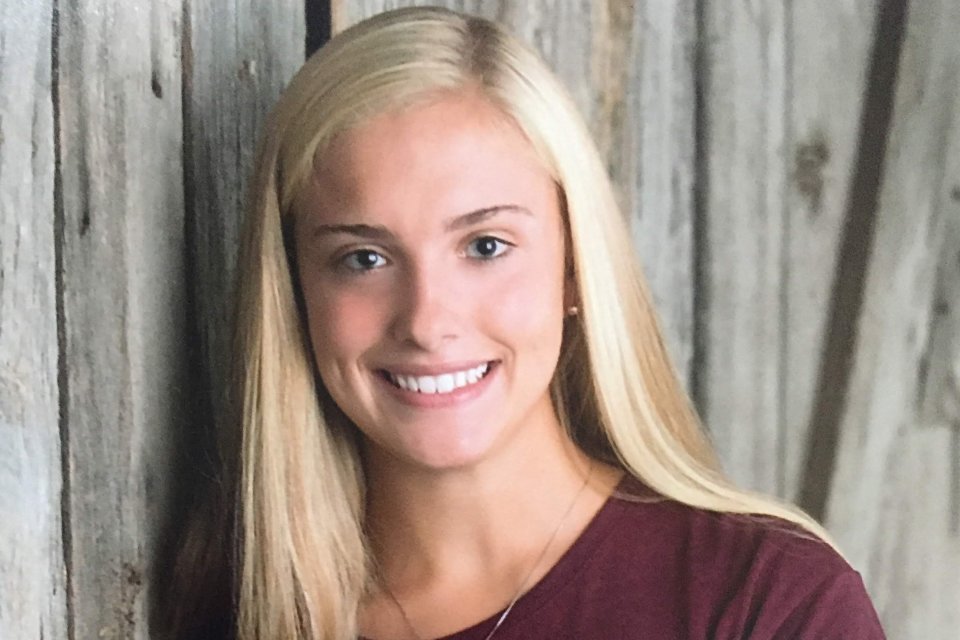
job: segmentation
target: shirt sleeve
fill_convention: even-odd
[[[838,574],[815,591],[790,613],[776,629],[763,630],[749,637],[759,640],[765,638],[780,640],[885,640],[885,635],[876,612],[868,595],[860,575],[852,569]]]

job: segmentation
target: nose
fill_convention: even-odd
[[[414,265],[406,270],[404,281],[396,293],[396,311],[392,326],[393,337],[398,341],[426,351],[439,351],[443,345],[457,338],[460,334],[462,311],[467,301],[463,299],[463,291],[458,289],[456,279],[448,270],[440,268],[429,268],[425,265]]]

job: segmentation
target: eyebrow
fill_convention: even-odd
[[[469,212],[453,218],[444,223],[444,229],[447,231],[453,231],[463,229],[487,220],[503,212],[519,213],[532,216],[531,211],[526,208],[519,205],[511,204],[501,204],[492,206]]]
[[[512,204],[502,204],[483,208],[460,215],[445,221],[444,230],[448,232],[464,229],[487,220],[503,212],[519,213],[526,215],[532,215],[531,211],[523,206]],[[312,234],[316,237],[320,237],[337,234],[348,234],[372,240],[383,240],[392,238],[393,234],[383,225],[360,224],[322,224],[315,227]]]
[[[391,238],[392,235],[387,228],[381,225],[355,224],[322,224],[315,227],[312,234],[315,237],[321,237],[338,234],[348,234],[372,240],[381,240]]]

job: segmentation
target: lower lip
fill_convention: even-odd
[[[396,386],[379,374],[375,378],[390,391],[393,396],[403,403],[418,408],[442,408],[454,406],[469,401],[482,394],[498,371],[498,362],[491,362],[487,374],[477,382],[456,389],[447,393],[421,393],[403,389]]]

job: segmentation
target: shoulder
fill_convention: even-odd
[[[776,519],[710,512],[659,498],[639,484],[625,482],[608,503],[605,542],[598,550],[597,562],[610,563],[608,568],[628,567],[621,577],[637,593],[653,590],[647,598],[662,596],[657,605],[689,623],[688,634],[701,637],[883,638],[883,632],[859,574],[831,546],[795,525]]]

